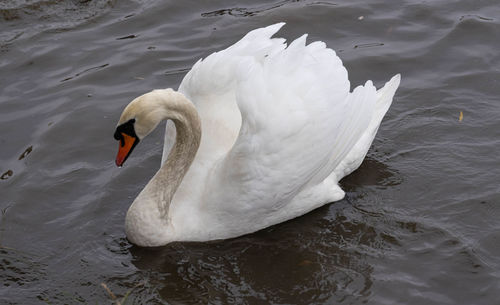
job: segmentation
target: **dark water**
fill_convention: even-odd
[[[113,299],[100,284],[105,283],[118,298],[130,293],[126,304],[193,304],[198,303],[287,304],[499,304],[500,296],[500,54],[500,8],[498,1],[379,1],[222,1],[72,0],[3,0],[0,9],[0,304],[111,304]],[[341,183],[348,194],[344,200],[323,207],[297,219],[240,238],[208,243],[178,243],[154,250],[134,247],[124,237],[124,216],[129,205],[159,166],[163,138],[160,128],[141,144],[123,169],[115,168],[116,141],[111,137],[121,110],[132,98],[154,88],[177,87],[186,71],[196,60],[233,43],[247,31],[279,21],[288,23],[279,35],[290,39],[308,31],[310,41],[321,39],[338,52],[349,71],[353,86],[372,78],[378,86],[400,71],[404,79],[363,166]]]

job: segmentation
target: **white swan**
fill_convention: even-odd
[[[382,119],[389,107],[401,78],[397,74],[381,89],[377,91],[370,80],[350,93],[347,72],[333,50],[318,41],[306,45],[306,34],[295,40],[287,48],[284,39],[271,38],[285,23],[280,23],[251,31],[235,44],[196,63],[183,80],[177,92],[171,89],[154,90],[133,100],[123,111],[114,136],[120,141],[116,164],[121,166],[137,143],[147,135],[163,120],[170,120],[167,124],[162,166],[134,201],[126,215],[126,234],[130,241],[141,246],[161,246],[173,241],[201,241],[230,238],[252,232],[304,214],[324,204],[342,199],[345,194],[338,185],[339,180],[357,168],[365,157]]]

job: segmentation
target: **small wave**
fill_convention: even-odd
[[[277,3],[268,5],[249,8],[240,8],[238,7],[225,9],[221,9],[209,12],[203,13],[200,15],[203,17],[214,17],[224,15],[229,15],[235,17],[250,17],[255,16],[268,11],[281,7],[292,1],[282,1]]]
[[[55,0],[30,1],[22,0],[0,2],[0,24],[9,25],[9,30],[0,32],[0,45],[14,41],[21,37],[28,38],[45,31],[60,31],[70,29],[87,22],[108,12],[114,5],[117,0],[96,0],[92,1],[86,0],[73,1]]]

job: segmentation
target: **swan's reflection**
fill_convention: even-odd
[[[385,188],[399,184],[402,182],[400,176],[398,175],[390,168],[385,164],[373,158],[367,157],[365,159],[359,168],[351,174],[341,180],[341,187],[347,192],[354,192],[357,187],[366,186],[375,186]]]
[[[338,207],[324,207],[298,219],[249,235],[231,240],[203,243],[180,243],[156,249],[149,249],[134,247],[130,249],[134,257],[134,264],[138,269],[157,272],[161,288],[159,292],[164,299],[175,302],[247,302],[260,301],[284,303],[301,303],[322,302],[340,300],[354,294],[359,297],[368,295],[372,284],[371,274],[373,269],[365,258],[371,255],[366,249],[378,244],[381,237],[374,227],[351,220],[344,214],[344,210],[352,210],[346,201],[338,203]]]

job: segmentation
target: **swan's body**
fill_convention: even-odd
[[[163,120],[172,120],[167,125],[162,167],[135,200],[127,213],[126,222],[127,237],[134,243],[143,246],[159,246],[174,241],[202,241],[234,237],[255,231],[304,214],[324,204],[342,199],[345,194],[338,185],[339,180],[357,168],[365,157],[382,119],[389,107],[399,83],[399,75],[395,76],[381,89],[377,91],[370,80],[350,93],[347,73],[336,53],[319,41],[305,46],[305,34],[286,47],[284,39],[270,39],[283,24],[277,24],[252,31],[234,45],[197,62],[183,80],[177,92],[170,89],[152,91],[134,100],[123,112],[115,137],[125,143],[122,135],[127,137],[126,129],[132,126],[137,139],[142,139]],[[129,154],[128,150],[116,161],[121,165]]]

